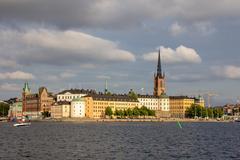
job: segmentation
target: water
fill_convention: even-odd
[[[54,159],[66,160],[89,159],[137,159],[141,160],[150,159],[165,159],[169,160],[174,159],[201,159],[205,160],[212,159],[217,160],[236,159],[240,159],[240,123],[182,123],[182,129],[180,129],[177,123],[142,122],[142,123],[137,122],[129,123],[125,122],[117,123],[79,123],[37,122],[28,127],[14,127],[9,123],[0,123],[0,160],[6,160],[19,159],[23,160]]]

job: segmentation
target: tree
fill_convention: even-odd
[[[7,116],[8,115],[8,111],[10,107],[10,105],[6,103],[0,103],[0,116],[3,117]]]
[[[133,115],[135,116],[139,116],[140,114],[139,108],[137,107],[136,106],[133,110]]]
[[[139,99],[138,98],[137,94],[131,89],[128,94],[129,97],[135,100]]]
[[[112,108],[111,107],[107,107],[105,110],[105,115],[110,116],[114,115],[113,114]]]
[[[43,111],[42,114],[43,118],[50,117],[51,115],[52,114],[48,111]]]

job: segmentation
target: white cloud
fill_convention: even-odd
[[[173,36],[177,36],[185,32],[186,32],[186,28],[178,24],[178,22],[176,22],[172,24],[169,29],[171,35]]]
[[[18,87],[20,86],[16,84],[4,83],[5,84],[0,84],[0,91],[20,91],[21,87]]]
[[[133,53],[120,49],[117,43],[104,39],[87,34],[79,31],[69,30],[64,31],[51,29],[42,28],[38,29],[34,29],[28,28],[29,29],[18,30],[6,29],[0,28],[0,41],[2,45],[0,51],[0,56],[5,57],[6,60],[12,60],[14,59],[16,63],[23,65],[35,64],[62,65],[68,65],[77,64],[81,65],[81,63],[86,64],[86,61],[90,63],[120,62],[123,61],[127,62],[131,62],[135,61],[135,57]]]
[[[35,77],[33,74],[20,71],[16,71],[14,72],[10,72],[0,73],[0,79],[4,79],[19,80],[27,80],[34,79]]]
[[[161,55],[164,62],[165,63],[201,63],[201,58],[197,52],[192,48],[189,48],[182,45],[180,45],[180,46],[176,48],[176,50],[170,48],[166,48],[162,46],[160,48]],[[149,61],[157,61],[158,57],[158,52],[150,52],[152,53],[147,53],[143,55],[143,59]]]
[[[211,67],[211,69],[214,75],[225,78],[232,79],[240,79],[240,67],[231,65],[228,65],[224,66],[215,66]]]

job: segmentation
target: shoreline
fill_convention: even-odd
[[[208,122],[215,123],[219,123],[234,122],[230,120],[225,120],[207,119],[209,120],[201,119],[190,119],[184,118],[186,119],[168,118],[149,118],[143,119],[145,118],[133,119],[97,119],[79,118],[60,118],[58,119],[34,119],[30,121],[33,122],[66,122],[79,123],[92,122],[96,123],[107,122],[161,122],[178,122],[195,123],[210,123]],[[8,121],[0,121],[0,123],[8,123]]]
[[[84,123],[82,122],[96,122],[94,123],[103,122],[187,122],[192,123],[190,122],[198,123],[196,122],[207,123],[211,122],[214,123],[220,123],[233,122],[229,120],[220,120],[220,121],[213,119],[205,120],[187,119],[163,119],[165,118],[157,119],[90,119],[72,118],[67,118],[65,119],[57,119],[45,120],[45,121],[63,122]],[[44,120],[40,120],[40,121],[44,121]]]

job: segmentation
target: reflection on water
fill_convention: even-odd
[[[71,159],[132,159],[197,159],[240,159],[240,123],[182,123],[182,129],[179,128],[177,123],[142,122],[142,123],[135,122],[105,123],[78,123],[80,124],[70,123],[38,122],[33,124],[29,127],[14,128],[11,123],[0,123],[0,159],[8,160],[11,159],[60,159],[62,160]]]

